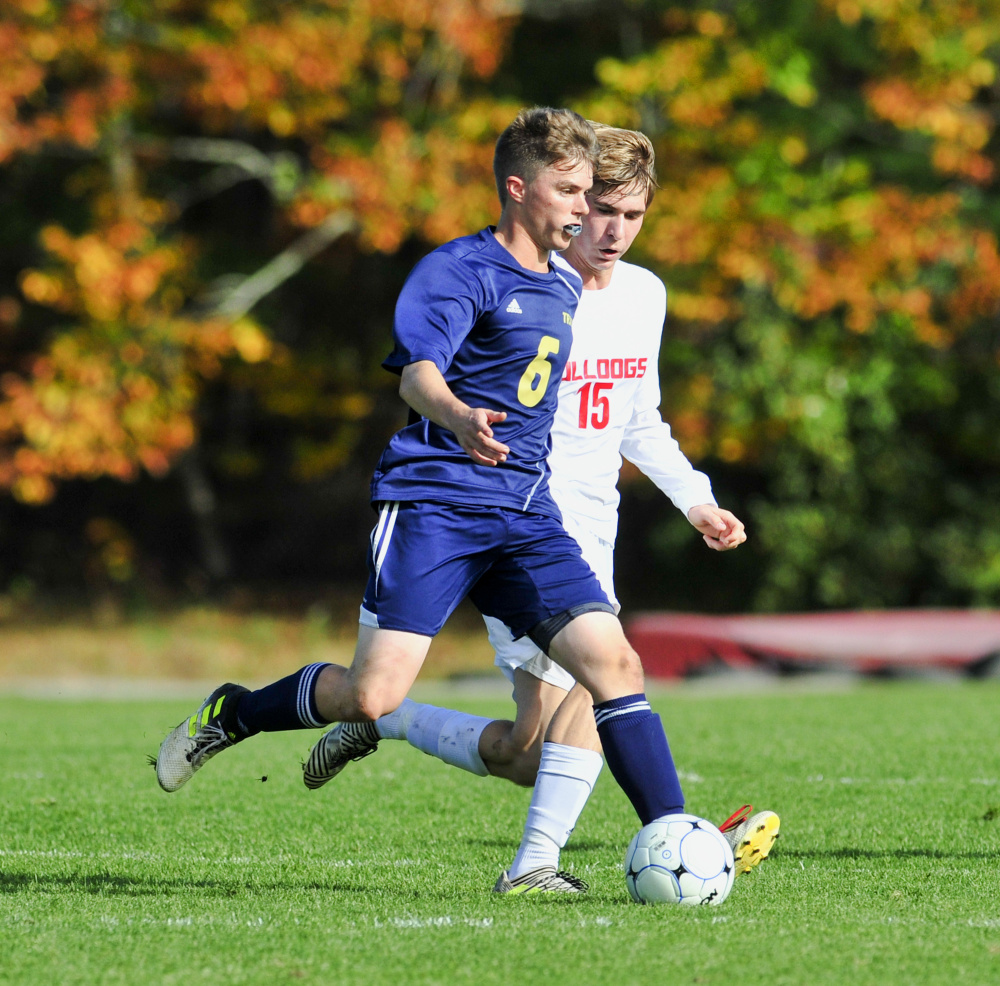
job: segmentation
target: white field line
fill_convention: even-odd
[[[107,851],[91,852],[63,849],[0,849],[0,857],[103,860],[137,860],[147,862],[160,862],[167,861],[197,864],[223,864],[284,865],[302,861],[302,856],[285,854],[267,857],[255,856],[209,856],[202,854],[189,854],[174,852],[168,854],[143,851],[127,852],[115,852]],[[310,867],[331,868],[363,868],[424,866],[428,865],[425,861],[406,858],[388,860],[345,859],[337,860],[323,859],[310,861]]]
[[[944,785],[955,787],[963,783],[954,777],[924,777],[902,778],[898,777],[884,778],[869,777],[827,776],[818,774],[808,776],[804,779],[805,783],[839,785],[869,785],[889,787],[897,786]],[[981,777],[983,778],[969,778],[965,783],[982,786],[997,786],[1000,782],[998,778]],[[786,782],[794,784],[803,783],[801,778],[785,777]]]
[[[210,915],[187,915],[163,918],[104,915],[91,922],[95,928],[110,930],[122,927],[144,927],[159,926],[181,930],[202,928],[208,926],[224,927],[273,928],[304,923],[297,917],[254,916],[245,918],[232,913],[226,917]],[[520,926],[515,922],[497,921],[492,917],[479,917],[446,915],[434,916],[391,915],[369,919],[363,917],[351,924],[386,931],[432,930],[463,927],[503,931]],[[939,918],[857,915],[854,920],[858,926],[933,927],[938,929],[945,927],[994,930],[1000,928],[1000,918],[989,916],[976,916],[943,921]],[[727,924],[737,928],[755,928],[767,924],[761,918],[751,915],[708,915],[691,908],[687,918],[700,924]],[[583,918],[578,924],[582,927],[610,928],[623,925],[626,921],[600,916]],[[3,923],[10,925],[26,919],[35,923],[37,919],[11,914]]]
[[[121,918],[114,915],[103,915],[94,923],[98,926],[108,928],[135,926],[160,926],[182,929],[208,926],[245,927],[276,927],[286,924],[300,925],[299,919],[275,918],[271,916],[243,917],[232,914],[225,918],[208,915],[170,917],[166,918],[138,917]],[[493,928],[494,922],[493,917],[474,917],[443,915],[422,917],[410,916],[391,916],[373,919],[372,926],[377,929],[398,930],[450,928],[454,927]],[[368,924],[363,918],[359,923]]]
[[[276,918],[269,916],[262,916],[246,918],[232,914],[225,918],[208,915],[170,917],[166,918],[138,917],[121,918],[115,915],[103,915],[94,922],[95,926],[109,929],[133,926],[159,926],[181,929],[214,926],[262,928],[266,926],[272,928],[287,924],[300,925],[299,919]],[[454,915],[424,916],[400,915],[371,918],[371,927],[380,930],[417,930],[451,928],[493,929],[494,917],[477,917]],[[611,927],[616,923],[610,918],[597,917],[581,920],[580,926]],[[361,919],[357,924],[368,925],[368,919]]]
[[[374,918],[373,924],[375,928],[383,928],[388,927],[401,929],[418,928],[418,929],[463,926],[482,928],[488,928],[493,926],[493,918],[484,918],[452,917],[448,915],[429,917],[389,917],[384,919]]]

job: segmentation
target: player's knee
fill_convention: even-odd
[[[644,675],[639,655],[626,641],[620,654],[618,667],[620,675],[634,687],[636,693],[643,691],[645,687],[644,682]]]
[[[611,688],[623,694],[637,694],[644,690],[644,678],[640,658],[623,637],[620,643],[604,652],[594,675],[595,679],[603,684],[604,688]]]
[[[643,674],[640,657],[627,641],[622,641],[617,657],[618,661],[618,668],[623,675],[633,675],[641,682]]]
[[[359,721],[375,721],[380,717],[394,711],[400,704],[402,698],[395,698],[393,694],[379,688],[361,688],[356,691],[355,696],[356,713]]]

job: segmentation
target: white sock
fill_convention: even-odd
[[[494,720],[430,705],[417,703],[405,698],[403,703],[393,712],[376,720],[376,728],[383,739],[404,739],[418,749],[447,763],[481,776],[487,776],[489,772],[479,753],[479,739],[486,726]]]
[[[376,731],[381,739],[405,740],[408,723],[417,704],[408,698],[404,698],[401,704],[391,713],[382,716],[375,720]]]
[[[520,846],[508,873],[511,879],[542,866],[558,867],[560,851],[567,841],[589,797],[603,765],[601,753],[549,742],[544,742],[539,768]]]

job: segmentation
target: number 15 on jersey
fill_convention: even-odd
[[[578,426],[581,430],[590,427],[596,429],[602,429],[608,426],[610,419],[610,403],[608,395],[613,385],[611,381],[587,382],[578,392],[580,398]]]

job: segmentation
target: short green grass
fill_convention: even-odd
[[[509,899],[489,891],[516,846],[529,791],[448,768],[401,743],[388,743],[320,792],[305,791],[297,764],[318,733],[262,735],[217,758],[178,794],[161,793],[144,758],[189,708],[174,701],[55,701],[0,697],[0,983],[33,984],[418,984],[768,984],[982,984],[1000,981],[1000,685],[881,683],[824,692],[785,688],[742,695],[683,688],[656,695],[685,784],[689,810],[719,820],[746,800],[781,813],[784,833],[771,858],[737,885],[720,908],[642,908],[629,902],[619,870],[625,846],[638,826],[629,806],[605,770],[563,862],[591,882],[592,891],[582,898]],[[505,714],[504,698],[462,698],[442,690],[436,697],[486,715]]]

